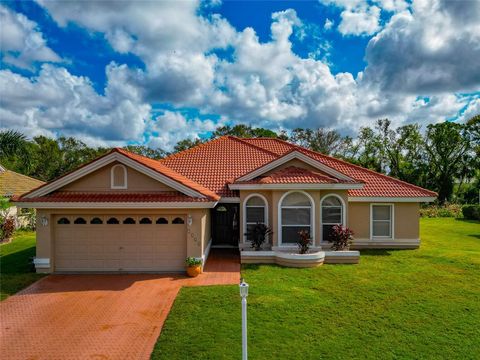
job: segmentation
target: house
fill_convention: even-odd
[[[44,182],[6,169],[0,165],[0,197],[11,199],[13,196],[17,196],[40,186],[44,184]],[[15,206],[11,206],[6,214],[6,215],[15,217],[17,226],[26,225],[27,220],[21,216],[21,211]]]
[[[38,212],[36,269],[41,272],[122,271],[182,271],[186,256],[207,258],[211,246],[249,248],[244,232],[258,222],[268,224],[274,231],[269,244],[274,250],[295,247],[299,229],[310,231],[315,247],[329,247],[328,236],[330,229],[336,224],[347,226],[355,232],[354,248],[417,248],[419,244],[419,204],[435,200],[436,193],[346,162],[277,139],[263,138],[244,139],[231,136],[225,136],[157,161],[117,148],[91,162],[16,199],[18,206],[35,207]]]

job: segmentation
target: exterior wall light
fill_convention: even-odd
[[[48,225],[48,218],[46,216],[42,216],[40,220],[41,223],[44,227]]]
[[[190,214],[188,214],[187,219],[187,225],[190,226],[192,225],[193,221],[192,215]]]

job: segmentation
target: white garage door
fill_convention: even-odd
[[[55,250],[55,270],[79,272],[84,271],[150,271],[159,272],[180,271],[184,270],[186,253],[186,234],[185,215],[85,215],[60,215],[55,218],[54,244]]]

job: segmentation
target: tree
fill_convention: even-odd
[[[327,155],[334,155],[343,148],[344,143],[344,139],[336,130],[328,130],[323,128],[319,128],[315,130],[309,129],[296,128],[291,133],[290,140],[296,144]]]
[[[217,138],[223,136],[229,135],[238,137],[243,138],[256,138],[261,137],[274,138],[278,138],[279,136],[277,133],[271,130],[263,128],[253,128],[249,125],[240,124],[233,126],[228,125],[216,128],[212,135],[212,138]]]
[[[173,153],[174,153],[186,150],[201,144],[205,142],[198,138],[195,139],[185,139],[178,142],[177,143],[174,147],[174,149]]]
[[[438,200],[442,204],[451,199],[454,188],[455,180],[466,175],[465,173],[476,160],[473,156],[471,139],[465,126],[457,123],[447,121],[442,123],[432,125],[428,125],[426,135],[426,148],[427,162],[429,166],[428,177],[429,187],[434,189],[439,193]]]
[[[16,131],[10,130],[6,131],[0,131],[0,158],[4,158],[14,156],[19,154],[24,148],[27,141],[26,136]]]
[[[158,160],[164,158],[167,154],[168,153],[158,147],[154,149],[147,146],[141,145],[129,145],[125,147],[124,148],[124,149],[130,152],[147,157]]]

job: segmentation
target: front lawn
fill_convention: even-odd
[[[0,245],[0,301],[24,288],[43,276],[32,271],[29,259],[35,255],[35,232],[31,232],[19,231],[14,235],[14,239],[9,243]]]
[[[312,269],[295,269],[264,265],[244,267],[243,275],[250,286],[248,314],[249,320],[249,358],[254,359],[346,359],[350,358],[387,359],[480,359],[480,223],[449,218],[421,219],[421,250],[378,250],[362,251],[360,265],[327,265]],[[183,288],[177,298],[152,355],[152,359],[239,359],[241,351],[241,319],[238,286],[216,286],[209,287]]]

